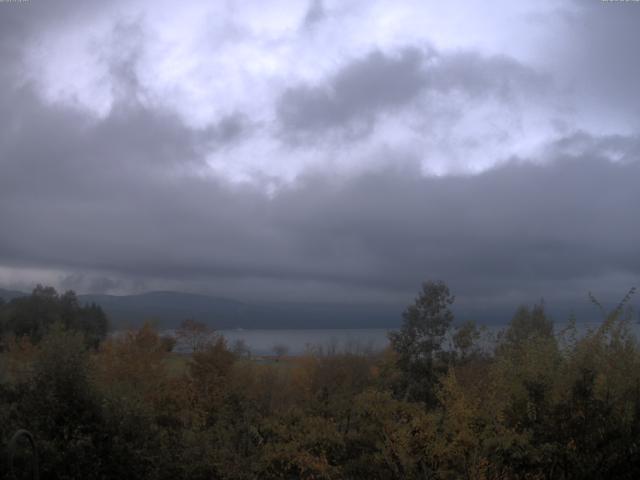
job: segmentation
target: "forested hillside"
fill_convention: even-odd
[[[489,345],[482,330],[471,322],[456,326],[450,307],[455,299],[445,284],[428,282],[404,313],[402,328],[390,335],[390,347],[383,352],[352,351],[340,352],[314,347],[301,357],[258,359],[228,345],[223,337],[206,335],[206,326],[191,322],[178,332],[191,342],[193,353],[179,356],[171,352],[172,343],[148,326],[96,342],[93,320],[102,318],[94,311],[75,308],[72,297],[41,288],[25,301],[41,309],[31,317],[15,317],[22,304],[14,301],[1,307],[3,331],[0,370],[0,406],[1,458],[6,458],[9,440],[17,429],[28,429],[36,439],[42,478],[231,479],[556,479],[637,478],[640,471],[640,345],[631,332],[632,313],[626,307],[633,290],[612,312],[603,312],[600,327],[579,336],[574,322],[557,334],[542,304],[518,307],[509,325]],[[29,452],[22,448],[16,460],[17,475],[29,475]]]
[[[284,328],[306,329],[311,328],[394,328],[398,326],[399,313],[402,307],[395,304],[381,303],[296,302],[250,302],[224,298],[180,292],[158,291],[131,295],[81,294],[76,296],[80,305],[98,305],[109,317],[112,329],[138,328],[148,321],[161,329],[177,328],[183,319],[192,318],[219,329],[243,328],[247,329]],[[0,289],[0,301],[27,296],[27,293]]]

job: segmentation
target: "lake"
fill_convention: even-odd
[[[281,345],[286,347],[287,354],[296,355],[305,353],[310,347],[328,349],[334,351],[378,351],[384,349],[388,344],[387,334],[394,329],[377,329],[372,329],[223,329],[215,331],[225,337],[231,349],[237,340],[243,341],[253,355],[274,355],[274,347]],[[493,325],[487,327],[480,343],[486,347],[490,346],[498,333],[506,325]],[[589,322],[576,324],[579,335],[586,333],[590,329],[595,329],[601,324]],[[636,336],[640,337],[640,326],[634,322],[631,327]],[[565,323],[555,324],[555,329],[558,334],[566,325]],[[177,345],[174,351],[185,352],[185,348]],[[174,330],[167,330],[163,334],[173,334]]]
[[[320,347],[324,349],[333,349],[337,351],[344,351],[383,350],[388,343],[387,336],[388,329],[253,329],[225,329],[215,331],[224,336],[231,349],[236,341],[243,340],[253,355],[274,355],[274,347],[279,345],[286,346],[288,354],[295,355],[302,354],[310,347]],[[185,351],[178,344],[175,351]],[[167,331],[162,334],[172,334],[174,331]]]

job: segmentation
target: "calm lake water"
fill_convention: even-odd
[[[344,351],[383,350],[388,343],[387,336],[388,329],[294,329],[290,330],[284,329],[232,329],[215,331],[224,336],[231,349],[238,340],[243,341],[253,355],[273,355],[275,346],[284,346],[287,350],[287,354],[295,355],[303,353],[310,348],[316,348],[331,349],[335,351]],[[175,351],[185,351],[184,347],[176,345]],[[171,335],[174,331],[166,331],[162,333]]]
[[[394,329],[247,329],[216,330],[227,339],[228,345],[232,348],[235,342],[242,340],[253,355],[273,355],[275,346],[285,346],[288,354],[295,355],[303,353],[310,348],[319,348],[332,351],[378,351],[384,349],[388,344],[387,334]],[[490,345],[504,325],[493,325],[486,328],[481,343],[486,346]],[[577,323],[578,335],[586,333],[590,329],[596,329],[600,323]],[[640,326],[635,322],[631,327],[636,336],[640,338]],[[567,325],[557,323],[555,327],[557,334]],[[184,347],[177,345],[175,351],[187,351]],[[162,333],[171,335],[173,331],[169,330]]]

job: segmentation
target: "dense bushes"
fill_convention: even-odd
[[[413,308],[408,309],[403,329],[391,338],[393,347],[382,353],[310,351],[307,355],[264,364],[234,354],[220,336],[200,343],[190,357],[169,353],[163,339],[149,326],[104,340],[98,350],[92,350],[72,325],[56,324],[40,337],[8,338],[0,363],[0,448],[5,449],[9,434],[21,427],[31,430],[39,442],[43,478],[254,479],[398,479],[402,478],[467,479],[539,479],[636,478],[640,472],[640,348],[630,329],[631,318],[618,308],[595,330],[579,335],[574,324],[557,333],[541,305],[520,308],[491,348],[481,346],[480,332],[471,323],[453,329],[448,311],[449,292],[437,284],[426,285]],[[420,322],[439,321],[437,329]]]

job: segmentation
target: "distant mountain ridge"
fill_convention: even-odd
[[[18,298],[23,296],[27,296],[28,294],[20,291],[10,290],[0,288],[0,298],[5,299],[3,300],[8,301],[14,298]]]
[[[408,304],[358,303],[286,302],[248,302],[199,294],[169,291],[156,291],[141,294],[127,295],[87,294],[77,295],[83,304],[96,303],[104,309],[114,329],[140,326],[146,321],[151,321],[159,328],[175,328],[185,319],[190,318],[207,324],[216,329],[321,329],[398,328],[402,322],[402,313]],[[512,317],[518,305],[487,306],[453,305],[456,323],[474,319],[480,325],[506,325]],[[603,319],[587,299],[579,302],[569,302],[557,304],[547,310],[557,323],[567,322],[571,314],[575,314],[579,322],[598,322]],[[20,291],[0,289],[0,298],[7,300],[28,294]]]
[[[95,294],[79,295],[79,299],[84,303],[94,302],[103,308],[114,325],[125,326],[136,326],[148,320],[155,322],[159,326],[169,328],[175,327],[184,319],[191,318],[211,325],[216,328],[237,328],[244,318],[245,304],[238,301],[202,295],[177,292],[158,291],[140,294],[119,296],[102,294]]]
[[[160,328],[173,328],[179,325],[182,320],[189,318],[200,321],[218,329],[232,329],[236,328],[257,329],[289,328],[296,329],[323,328],[392,328],[399,325],[402,307],[388,305],[292,302],[246,302],[230,299],[197,294],[167,291],[157,291],[140,294],[130,295],[85,294],[77,296],[82,304],[95,303],[101,306],[110,319],[113,328],[136,327],[147,321],[152,321]],[[0,289],[0,297],[7,299],[28,295],[22,292]]]
[[[204,295],[175,292],[151,292],[146,294],[122,296],[98,295],[79,295],[82,302],[94,302],[102,306],[114,325],[129,326],[139,325],[146,320],[156,321],[160,327],[171,328],[176,326],[184,319],[191,318],[208,324],[217,329],[242,328],[250,329],[291,328],[385,328],[399,325],[400,310],[396,307],[373,305],[357,305],[310,303],[294,303],[276,302],[252,303]]]

